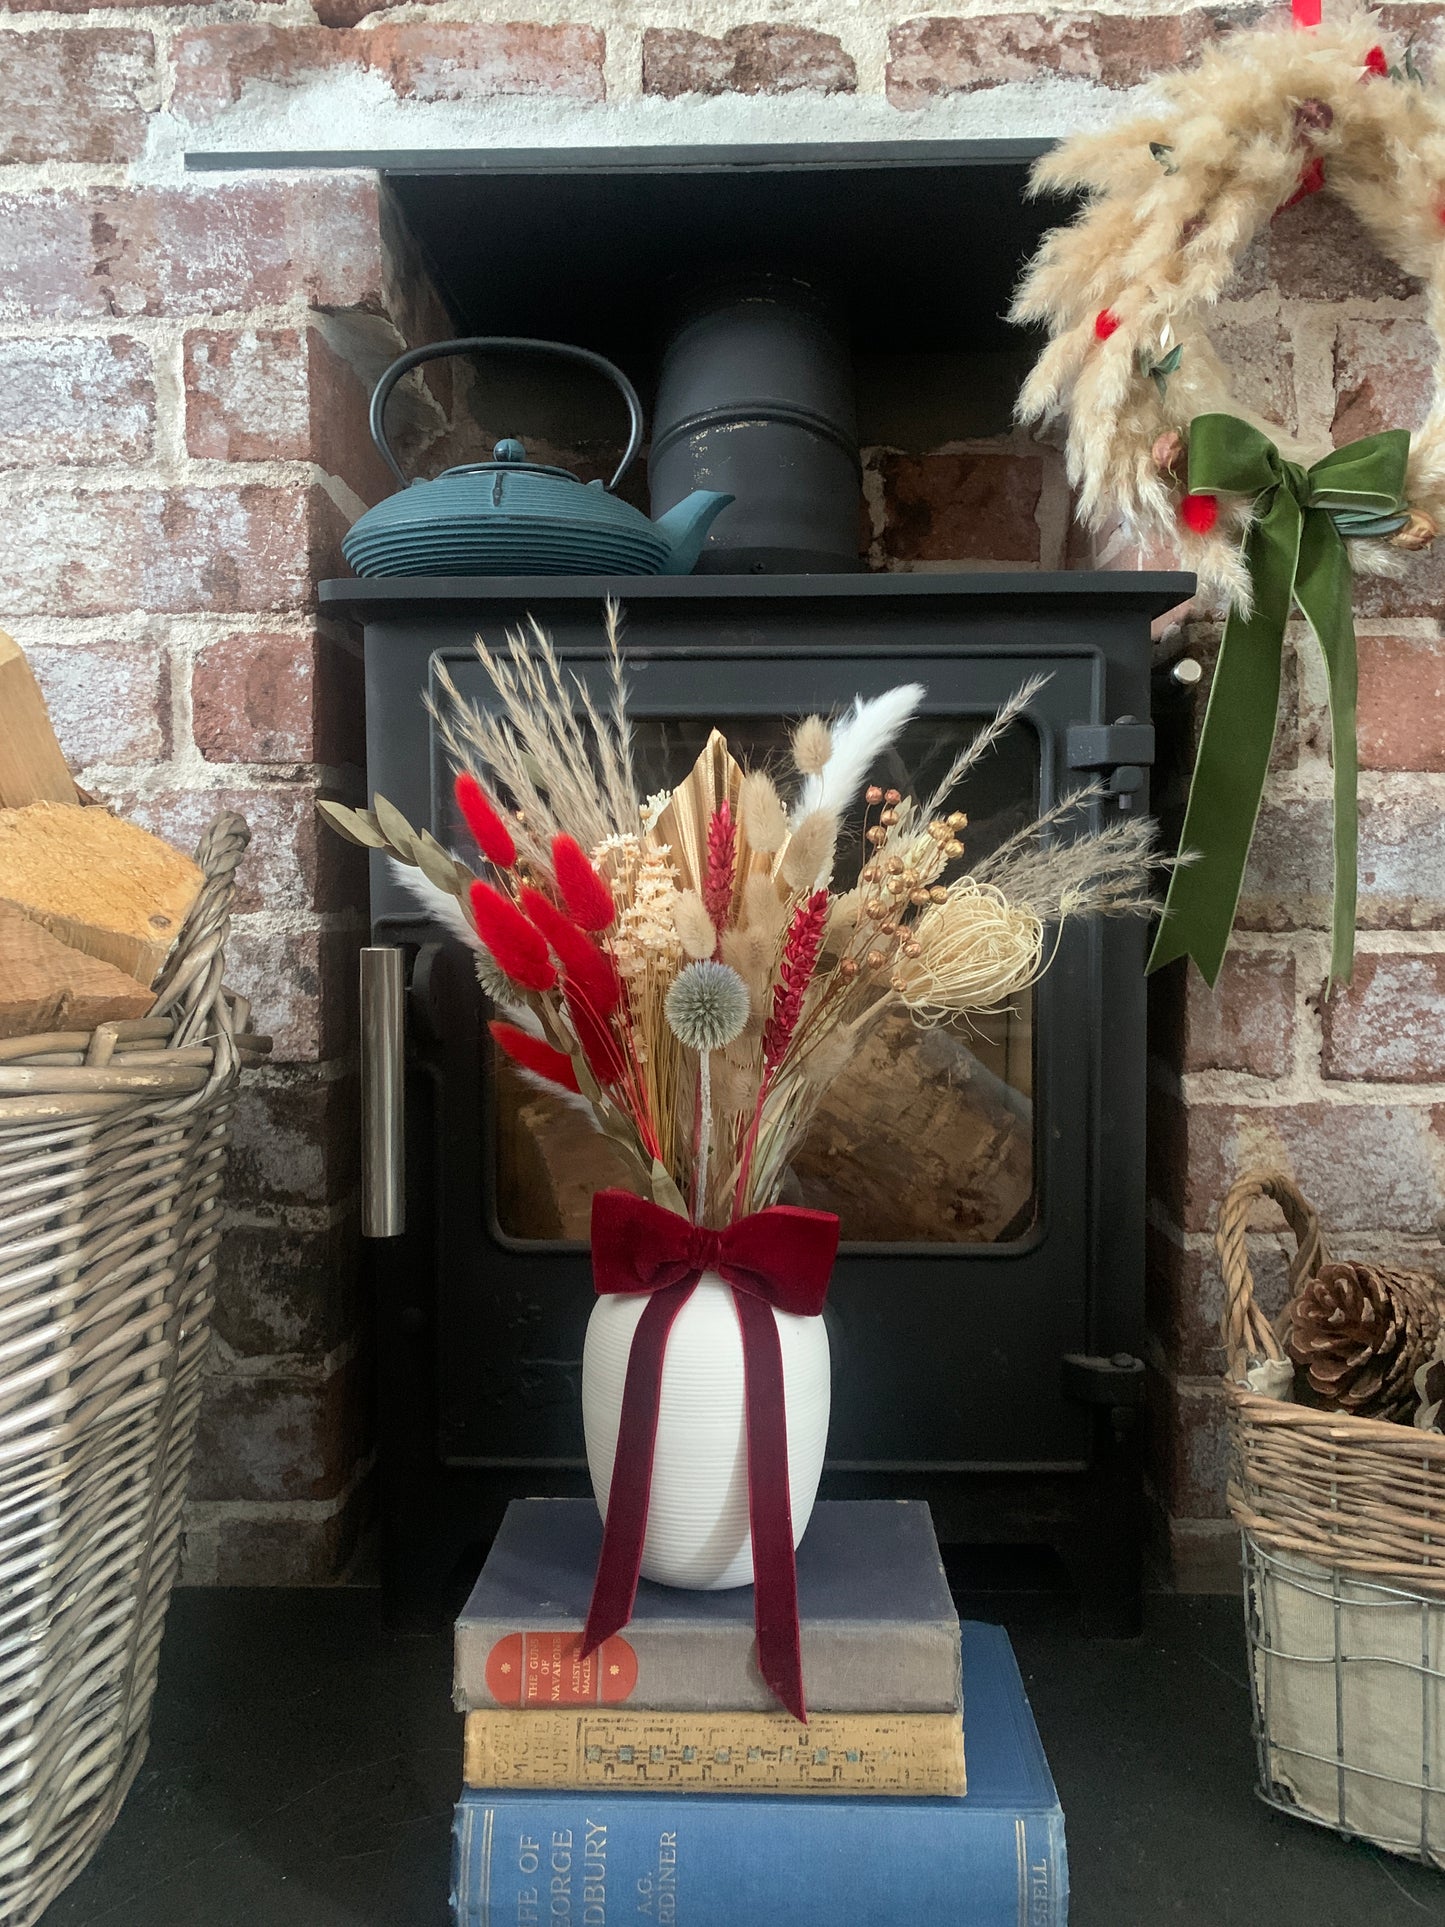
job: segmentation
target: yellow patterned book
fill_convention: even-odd
[[[673,1713],[577,1708],[545,1710],[498,1709],[470,1712],[465,1721],[464,1779],[468,1788],[621,1789],[716,1792],[772,1791],[799,1794],[953,1796],[965,1792],[963,1728],[957,1713],[867,1714],[816,1714],[804,1728],[785,1713]]]

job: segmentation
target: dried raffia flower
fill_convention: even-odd
[[[785,807],[771,779],[763,771],[751,771],[743,777],[739,795],[739,818],[748,843],[753,850],[763,853],[773,853],[782,847],[787,835],[787,819]]]
[[[929,1027],[997,1004],[1033,982],[1044,969],[1043,924],[1031,912],[1009,901],[999,889],[966,876],[950,888],[944,901],[923,914],[915,924],[902,971],[900,994],[916,1022]]]
[[[794,893],[810,892],[826,882],[832,870],[838,832],[838,818],[830,810],[815,810],[804,818],[789,840],[780,861],[780,875]]]
[[[832,732],[828,725],[820,716],[812,715],[800,722],[792,733],[791,746],[793,760],[799,772],[806,776],[819,775],[834,753]]]
[[[669,1027],[684,1046],[703,1055],[723,1048],[741,1035],[748,1019],[750,1003],[747,987],[739,974],[727,964],[707,960],[691,963],[677,975],[667,992],[664,1008]]]
[[[690,889],[680,892],[672,906],[673,924],[684,951],[690,959],[698,960],[712,957],[717,947],[717,932],[701,896],[697,891]]]

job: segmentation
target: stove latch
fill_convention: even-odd
[[[1066,737],[1066,759],[1069,769],[1093,772],[1105,777],[1105,794],[1116,800],[1121,811],[1135,808],[1134,799],[1144,788],[1147,768],[1153,765],[1155,753],[1155,732],[1152,724],[1126,715],[1109,724],[1069,724]]]

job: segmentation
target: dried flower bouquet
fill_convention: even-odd
[[[1149,824],[1128,818],[1096,834],[1075,834],[1098,789],[1081,788],[971,867],[955,791],[1037,693],[1030,681],[958,751],[933,793],[919,797],[869,780],[926,694],[916,683],[857,700],[841,719],[806,718],[792,731],[789,780],[740,766],[716,731],[687,777],[670,792],[643,798],[638,791],[616,614],[609,610],[610,692],[602,704],[565,672],[542,630],[510,637],[503,653],[476,645],[499,700],[485,711],[465,703],[450,684],[437,721],[456,768],[456,801],[486,865],[480,878],[378,796],[371,813],[323,805],[334,826],[368,846],[389,849],[424,905],[476,949],[480,980],[497,1009],[491,1036],[526,1079],[580,1108],[624,1154],[642,1196],[714,1229],[774,1202],[825,1089],[845,1068],[869,1025],[901,1006],[922,1026],[960,1022],[1025,990],[1048,968],[1062,924],[1075,916],[1147,913],[1154,856]],[[863,860],[851,878],[834,874],[845,820],[861,809]]]

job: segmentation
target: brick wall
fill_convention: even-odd
[[[326,1579],[350,1559],[368,1506],[365,1324],[357,1285],[353,978],[365,879],[348,850],[315,833],[316,795],[360,796],[359,690],[349,636],[316,618],[314,581],[338,570],[340,533],[387,485],[363,432],[365,388],[402,341],[434,339],[447,325],[371,177],[355,173],[186,175],[184,147],[378,147],[1063,133],[1118,110],[1127,91],[1256,8],[1123,3],[1093,10],[961,4],[927,16],[900,0],[854,6],[557,0],[535,21],[475,0],[229,0],[225,3],[0,0],[0,619],[30,650],[83,781],[183,843],[222,805],[242,807],[256,832],[231,945],[231,975],[277,1043],[272,1063],[251,1079],[238,1121],[232,1215],[186,1543],[189,1576],[227,1581]],[[1157,987],[1151,1294],[1159,1499],[1184,1571],[1202,1574],[1223,1545],[1210,1214],[1230,1171],[1260,1152],[1287,1154],[1335,1224],[1366,1250],[1394,1240],[1437,1263],[1441,1236],[1445,975],[1445,726],[1437,561],[1362,595],[1362,965],[1350,994],[1321,1009],[1328,786],[1318,676],[1306,656],[1289,682],[1288,713],[1236,952],[1214,1000],[1175,974]],[[1284,216],[1247,266],[1221,332],[1251,396],[1321,439],[1419,418],[1426,392],[1427,336],[1412,289],[1318,199]],[[877,436],[867,455],[865,548],[876,568],[1081,561],[1052,444],[948,429],[931,438]],[[411,398],[413,440],[452,452],[475,438],[463,377],[441,366]],[[1437,8],[1386,9],[1436,38]],[[1260,1260],[1277,1281],[1277,1242],[1261,1236]]]

